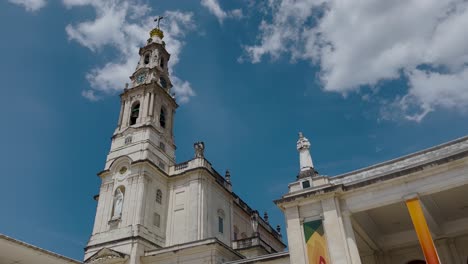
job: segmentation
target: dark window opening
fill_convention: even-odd
[[[159,146],[161,150],[165,151],[165,144],[162,142],[160,142]]]
[[[160,126],[164,128],[166,127],[166,116],[165,109],[163,108],[161,108],[160,112],[160,116],[159,123],[160,121]]]
[[[162,88],[167,88],[167,82],[165,78],[161,77],[160,78],[160,84]]]
[[[219,233],[220,233],[222,234],[224,230],[223,219],[222,217],[218,217],[218,229]]]
[[[160,66],[163,70],[164,68],[164,60],[165,59],[161,58],[160,62]]]
[[[303,189],[311,187],[310,186],[310,181],[303,181],[302,184]]]
[[[137,103],[131,108],[130,121],[130,125],[132,125],[136,124],[136,122],[139,116],[140,104],[141,103]]]
[[[144,64],[148,64],[150,60],[150,56],[148,53],[146,56],[145,54],[144,60]]]

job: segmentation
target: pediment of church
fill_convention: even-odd
[[[127,260],[129,256],[123,253],[118,252],[111,249],[105,248],[103,248],[87,259],[84,263],[95,264],[95,263],[104,264],[116,264],[123,263]]]

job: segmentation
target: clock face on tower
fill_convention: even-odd
[[[146,78],[146,74],[143,73],[143,74],[138,75],[136,81],[138,82],[136,83],[140,83],[144,82],[145,78]]]

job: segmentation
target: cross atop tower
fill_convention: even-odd
[[[160,29],[160,21],[165,17],[161,16],[159,16],[155,19],[154,20],[156,23],[157,21],[157,29]]]

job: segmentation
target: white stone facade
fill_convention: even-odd
[[[309,149],[311,144],[301,133],[297,145],[300,166],[297,180],[289,185],[289,192],[275,202],[285,214],[290,254],[283,252],[286,247],[281,240],[281,235],[234,193],[229,174],[221,177],[204,157],[204,142],[194,143],[194,159],[180,163],[176,163],[173,130],[175,111],[178,106],[170,92],[171,84],[167,69],[169,56],[161,39],[155,36],[140,51],[141,59],[131,79],[132,83],[121,95],[121,112],[104,169],[99,175],[102,179],[93,232],[86,249],[85,263],[272,263],[310,263],[306,251],[303,222],[322,219],[331,262],[335,264],[356,263],[374,264],[403,263],[424,259],[404,203],[408,195],[418,196],[423,204],[440,257],[446,263],[463,263],[468,256],[468,207],[462,194],[468,193],[468,138],[464,138],[414,154],[334,177],[321,176],[315,169]],[[121,210],[119,196],[121,192],[124,197]]]
[[[102,181],[99,193],[93,232],[85,250],[85,263],[222,263],[251,256],[282,252],[286,246],[281,240],[281,235],[274,229],[240,198],[233,191],[229,175],[225,178],[215,171],[204,156],[204,142],[195,142],[195,157],[191,160],[177,164],[175,160],[175,144],[173,134],[173,123],[175,111],[178,106],[170,93],[171,85],[167,70],[169,55],[165,49],[164,42],[156,34],[140,52],[141,59],[134,74],[130,77],[132,83],[121,95],[121,111],[104,169],[99,175]],[[165,83],[160,82],[163,77]]]
[[[425,260],[404,201],[410,196],[419,197],[440,259],[442,263],[466,264],[468,260],[468,136],[460,139],[416,153],[356,171],[333,177],[314,176],[302,177],[289,185],[290,192],[275,202],[284,211],[286,220],[291,263],[308,263],[302,223],[311,220],[322,219],[332,264],[390,264],[398,263],[405,264],[415,260]]]

